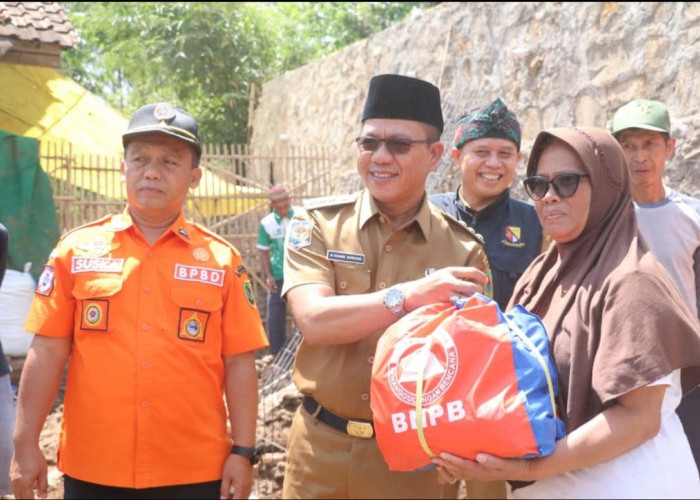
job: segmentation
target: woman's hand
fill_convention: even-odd
[[[483,453],[478,454],[475,461],[458,457],[449,453],[442,453],[432,461],[437,466],[438,474],[438,479],[441,484],[453,483],[456,479],[489,481],[502,480],[519,480],[528,481],[536,479],[533,475],[532,464],[533,459],[503,459]]]

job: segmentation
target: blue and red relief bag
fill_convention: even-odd
[[[556,369],[549,352],[549,342],[545,328],[538,317],[519,305],[503,314],[496,302],[479,293],[454,305],[440,304],[425,306],[409,313],[386,330],[378,342],[372,369],[371,403],[378,446],[390,469],[396,471],[410,471],[432,466],[431,458],[445,451],[474,461],[477,453],[484,452],[505,458],[546,456],[552,452],[556,441],[565,435],[564,422],[556,415],[557,381]]]

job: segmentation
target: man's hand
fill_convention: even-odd
[[[275,279],[270,276],[266,278],[266,286],[269,292],[272,293],[277,293],[278,291],[277,283]]]
[[[485,273],[476,268],[470,267],[448,267],[437,270],[425,277],[400,285],[405,297],[404,307],[408,312],[425,305],[436,303],[454,301],[454,298],[468,297],[477,292],[481,293],[489,278]]]
[[[10,478],[13,491],[15,498],[20,499],[35,499],[35,488],[39,498],[46,498],[48,486],[47,471],[48,469],[46,460],[38,445],[36,445],[23,450],[16,448],[12,458],[10,469]]]
[[[238,455],[232,454],[227,459],[224,465],[221,487],[220,499],[248,499],[252,490],[253,480],[253,468],[248,458]]]

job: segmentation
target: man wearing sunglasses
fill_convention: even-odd
[[[533,205],[510,197],[510,188],[517,164],[521,157],[521,129],[516,117],[499,98],[488,105],[469,111],[458,120],[451,155],[460,173],[461,183],[455,192],[430,195],[430,201],[450,215],[464,222],[482,235],[492,274],[494,298],[502,309],[506,307],[516,282],[533,259],[545,248],[549,241],[544,234]]]
[[[700,200],[675,191],[664,184],[663,173],[666,161],[674,155],[676,141],[671,135],[670,117],[665,104],[655,100],[636,99],[620,107],[615,114],[612,123],[612,132],[622,147],[630,169],[632,194],[639,229],[653,253],[670,274],[691,311],[697,316],[700,310]],[[697,466],[700,471],[700,390],[696,390],[684,396],[677,410],[692,449]]]
[[[358,139],[357,169],[366,188],[357,193],[305,204],[306,212],[294,215],[286,242],[283,295],[303,336],[295,358],[293,380],[304,397],[290,429],[283,498],[457,498],[458,484],[440,485],[435,469],[407,473],[389,470],[375,441],[370,402],[371,375],[376,343],[385,329],[406,313],[420,307],[483,291],[489,266],[479,238],[473,231],[446,215],[427,202],[425,184],[428,174],[435,169],[445,148],[440,141],[443,125],[439,89],[426,81],[401,75],[385,74],[371,78]]]

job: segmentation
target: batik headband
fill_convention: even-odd
[[[458,126],[454,136],[454,147],[458,149],[469,141],[485,137],[491,137],[507,139],[515,143],[519,152],[521,143],[521,133],[520,126],[515,115],[509,111],[505,104],[499,98],[486,106],[470,111],[457,121]]]

